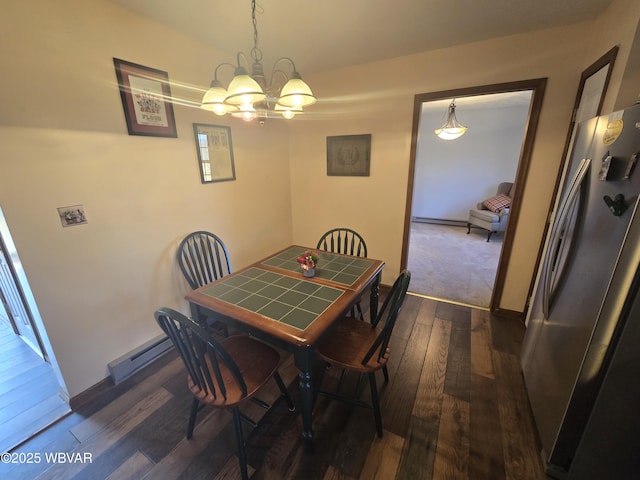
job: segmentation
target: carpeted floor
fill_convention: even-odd
[[[489,306],[502,245],[502,234],[493,234],[490,243],[486,243],[487,231],[473,227],[467,236],[467,227],[442,225],[412,222],[411,227],[408,261],[408,269],[413,273],[408,291],[436,298],[481,307]]]

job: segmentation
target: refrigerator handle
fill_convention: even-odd
[[[543,275],[542,296],[542,308],[545,321],[549,315],[551,288],[551,273],[556,266],[558,258],[558,252],[563,236],[564,225],[580,191],[580,187],[590,166],[591,160],[586,158],[581,161],[571,182],[569,191],[565,199],[558,209],[558,218],[553,227],[549,244],[549,253],[546,261],[544,265]]]

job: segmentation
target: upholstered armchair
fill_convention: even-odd
[[[497,191],[495,196],[478,203],[475,209],[471,209],[469,213],[468,228],[467,234],[469,234],[472,226],[481,228],[487,230],[488,233],[486,241],[489,242],[493,233],[503,231],[506,229],[511,203],[513,184],[512,182],[503,182],[498,185]]]

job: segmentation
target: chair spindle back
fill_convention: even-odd
[[[192,381],[201,391],[216,398],[220,395],[226,400],[227,388],[221,370],[231,372],[232,379],[246,397],[247,393],[247,387],[244,379],[237,365],[220,344],[209,336],[206,331],[195,322],[177,311],[168,308],[164,308],[155,312],[155,318],[164,333],[170,338],[181,357]]]
[[[222,240],[216,235],[212,233],[204,231],[196,231],[185,237],[179,245],[177,255],[180,268],[185,278],[193,290],[214,281],[232,272],[227,249]]]
[[[380,362],[380,360],[386,353],[390,338],[400,310],[404,302],[410,281],[411,275],[411,271],[403,270],[394,283],[382,306],[372,324],[372,328],[376,327],[384,316],[386,315],[385,323],[379,334],[361,362],[363,365],[367,364],[377,350],[377,361]]]
[[[319,241],[316,248],[325,251],[362,257],[367,257],[367,246],[362,236],[354,230],[347,228],[335,228],[326,232]]]

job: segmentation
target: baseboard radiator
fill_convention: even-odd
[[[142,345],[130,352],[116,359],[108,364],[110,375],[114,384],[118,384],[151,363],[158,358],[171,349],[173,345],[170,339],[164,335],[160,335]]]
[[[455,226],[462,226],[467,227],[467,220],[456,220],[442,219],[422,217],[418,217],[412,216],[411,220],[412,222],[433,224]]]

